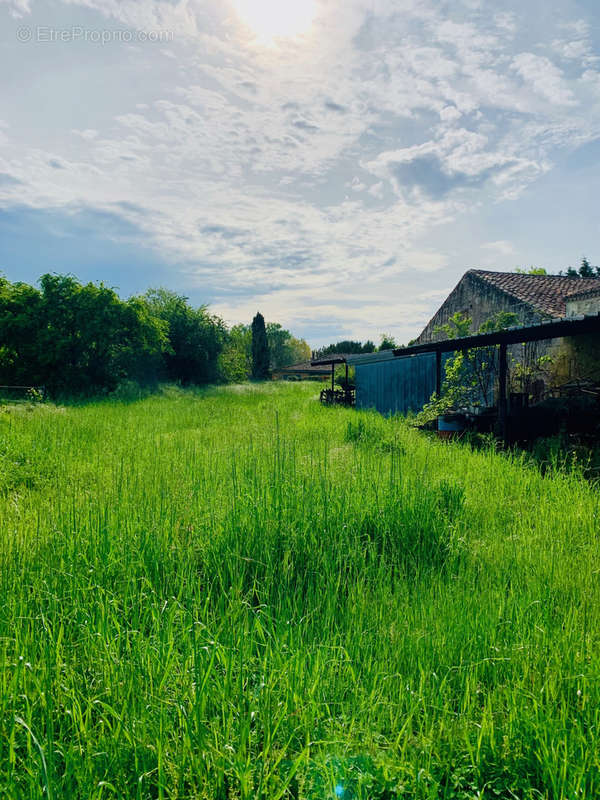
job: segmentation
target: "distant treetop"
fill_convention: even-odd
[[[581,261],[579,269],[569,266],[567,270],[558,272],[559,276],[590,278],[600,277],[600,267],[591,265],[588,259],[584,256]],[[530,275],[542,275],[540,276],[552,275],[545,268],[532,266],[527,269],[516,267],[515,272],[519,274]]]
[[[359,341],[348,340],[344,340],[319,349],[313,352],[313,358],[318,359],[334,354],[351,354],[370,353],[375,352],[376,348],[375,344],[368,339],[364,344]]]
[[[548,275],[546,268],[532,266],[527,269],[516,267],[515,272],[519,274],[536,275],[544,275],[542,276]]]
[[[584,256],[581,261],[581,263],[578,271],[577,271],[571,267],[568,268],[567,275],[571,277],[580,277],[585,278],[600,277],[600,267],[591,265],[587,258]]]
[[[269,346],[264,317],[258,312],[253,319],[251,328],[252,336],[251,344],[252,350],[252,378],[259,380],[263,380],[268,378],[270,373],[270,355]]]
[[[385,333],[381,337],[381,342],[379,347],[379,351],[390,350],[394,349],[398,346],[393,336],[389,334]]]

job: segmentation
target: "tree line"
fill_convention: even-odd
[[[259,313],[265,337],[258,364],[253,356],[253,325],[236,325],[230,328],[205,305],[194,308],[186,297],[160,287],[123,301],[112,288],[102,284],[82,284],[74,276],[45,274],[40,278],[39,288],[20,282],[11,282],[0,276],[0,385],[44,386],[50,395],[89,395],[111,392],[127,380],[150,388],[164,381],[193,386],[217,382],[235,382],[268,377],[270,370],[310,357],[310,348],[305,341],[294,337],[278,323],[266,323]],[[254,332],[255,347],[260,335]]]
[[[581,260],[578,270],[570,265],[566,271],[561,270],[557,274],[561,276],[581,278],[600,278],[600,267],[592,265],[588,259],[584,256]],[[514,271],[519,274],[545,276],[552,275],[545,268],[532,266],[527,269],[517,267]]]
[[[381,335],[379,346],[376,346],[373,341],[369,340],[365,342],[350,340],[343,340],[323,347],[313,352],[313,357],[315,360],[325,358],[331,355],[342,354],[346,355],[351,354],[373,353],[379,351],[394,349],[401,346],[396,341],[390,334],[385,333]]]

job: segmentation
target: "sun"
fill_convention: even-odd
[[[291,38],[307,32],[312,25],[316,12],[315,0],[232,0],[241,21],[254,32],[259,40],[266,42],[272,42],[278,38]]]

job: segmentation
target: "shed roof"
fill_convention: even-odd
[[[394,357],[392,348],[388,350],[376,351],[371,353],[337,354],[332,354],[322,359],[316,359],[311,362],[312,366],[323,365],[332,365],[348,363],[349,365],[353,365],[365,363],[371,363],[388,360]]]
[[[351,365],[357,365],[375,363],[389,360],[394,358],[394,352],[391,348],[386,350],[373,352],[374,353],[355,354],[348,357],[348,363]]]
[[[274,369],[273,372],[284,374],[297,374],[299,373],[317,376],[326,376],[330,373],[325,364],[313,364],[308,361],[296,364]]]
[[[592,314],[566,318],[555,318],[534,325],[516,326],[484,334],[474,334],[455,338],[423,343],[393,350],[394,357],[401,357],[418,355],[424,353],[437,353],[461,351],[473,348],[491,346],[502,344],[508,345],[548,339],[600,333],[600,314]]]
[[[343,364],[353,357],[353,354],[341,353],[332,353],[321,358],[313,359],[310,363],[314,366],[329,366],[337,364]]]
[[[540,312],[551,317],[564,317],[566,313],[566,298],[585,291],[600,289],[600,279],[550,275],[532,275],[481,270],[471,270],[466,274],[471,274],[495,288],[528,305]]]

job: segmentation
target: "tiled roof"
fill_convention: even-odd
[[[600,281],[598,281],[598,286],[591,288],[586,289],[582,291],[578,291],[575,293],[569,295],[568,300],[583,299],[600,295]]]
[[[515,273],[496,272],[481,270],[470,270],[471,274],[540,312],[551,317],[564,317],[566,313],[566,297],[592,290],[600,289],[600,278],[587,278],[545,275],[530,275]]]

